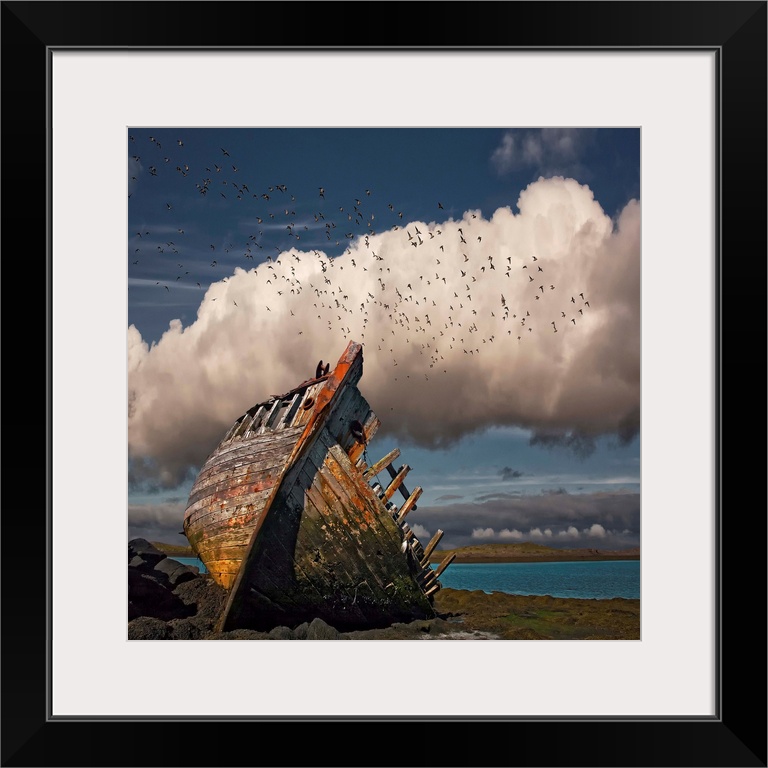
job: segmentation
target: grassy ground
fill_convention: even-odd
[[[498,592],[487,594],[479,590],[472,591],[443,588],[435,595],[435,607],[439,615],[465,630],[494,634],[498,639],[567,640],[600,639],[605,640],[640,639],[640,601],[620,598],[606,600],[584,599],[564,599],[545,596],[521,596]]]

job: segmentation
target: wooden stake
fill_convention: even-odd
[[[395,448],[389,453],[365,471],[363,475],[364,479],[368,480],[378,474],[383,469],[391,464],[400,454],[400,448]]]
[[[401,507],[398,514],[397,520],[402,521],[409,512],[415,507],[415,503],[422,493],[422,488],[417,486],[405,502]]]
[[[451,553],[445,557],[436,570],[435,573],[436,578],[439,577],[452,561],[455,559],[456,555],[455,553]]]
[[[387,488],[384,493],[384,501],[388,501],[394,494],[396,490],[400,487],[411,468],[407,465],[403,465]]]
[[[424,551],[424,555],[422,559],[421,564],[423,566],[427,565],[429,561],[429,557],[436,546],[438,544],[444,533],[442,530],[438,529],[436,533],[432,538]]]
[[[401,495],[406,499],[410,496],[410,492],[404,484],[400,484],[400,489]],[[387,466],[387,470],[392,478],[396,477],[397,473],[392,464]]]

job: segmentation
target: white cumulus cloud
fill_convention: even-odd
[[[286,391],[313,375],[318,360],[337,361],[351,339],[364,344],[364,371],[359,388],[382,421],[381,433],[426,447],[445,447],[465,435],[492,425],[518,426],[544,436],[569,435],[574,445],[608,433],[630,440],[639,430],[640,374],[640,204],[630,201],[614,225],[588,188],[571,179],[556,177],[537,181],[520,193],[517,213],[505,206],[487,218],[468,212],[460,220],[403,223],[402,227],[350,242],[348,252],[332,260],[320,252],[292,250],[249,271],[237,268],[231,276],[208,287],[192,324],[173,321],[158,343],[148,346],[134,326],[128,327],[129,451],[133,461],[147,460],[160,483],[172,485],[201,464],[234,420],[254,404]]]

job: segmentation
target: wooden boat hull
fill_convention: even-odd
[[[422,489],[408,493],[403,483],[408,467],[395,471],[391,463],[399,451],[372,468],[365,463],[365,448],[380,422],[355,386],[362,374],[362,347],[352,341],[332,373],[304,382],[291,392],[259,404],[238,419],[204,465],[192,489],[185,514],[184,530],[191,545],[216,581],[230,593],[218,627],[222,630],[244,627],[262,629],[280,625],[295,626],[318,616],[339,629],[379,627],[434,616],[431,595],[440,587],[423,548],[405,521]],[[392,478],[386,488],[375,480],[384,469]],[[406,499],[398,510],[391,498],[397,491]]]

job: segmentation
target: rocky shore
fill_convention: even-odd
[[[128,640],[345,640],[377,639],[407,640],[428,639],[471,640],[617,639],[640,640],[640,601],[617,598],[605,600],[564,599],[545,596],[519,596],[506,593],[441,589],[435,595],[436,618],[382,628],[342,633],[318,618],[295,627],[278,626],[267,632],[243,629],[220,633],[215,632],[216,622],[226,602],[226,592],[208,576],[171,558],[144,539],[133,539],[128,546]]]

